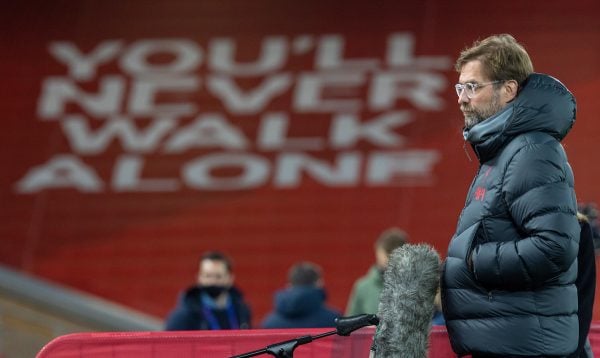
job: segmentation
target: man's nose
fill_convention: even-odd
[[[470,100],[466,94],[466,91],[463,89],[457,99],[458,104],[466,103]]]

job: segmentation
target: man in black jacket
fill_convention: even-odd
[[[454,235],[450,243],[442,276],[442,297],[444,314],[452,346],[456,354],[477,357],[557,357],[569,355],[576,350],[578,343],[578,298],[576,284],[578,247],[580,232],[572,171],[560,141],[567,135],[575,121],[575,99],[563,84],[550,76],[534,73],[532,63],[525,49],[511,36],[507,34],[489,37],[464,50],[457,61],[456,68],[460,75],[456,90],[460,107],[465,119],[464,137],[471,145],[479,161],[479,169],[472,183]]]
[[[581,227],[581,233],[579,243],[579,250],[577,258],[578,264],[578,275],[575,282],[578,294],[579,336],[577,350],[567,357],[569,358],[586,358],[593,357],[588,338],[587,340],[593,315],[593,307],[595,295],[596,281],[595,253],[593,241],[593,232],[590,223],[585,215],[578,213],[578,217]]]
[[[199,262],[198,281],[197,285],[189,288],[180,295],[177,305],[169,315],[166,321],[166,330],[206,330],[245,329],[250,328],[251,320],[251,315],[249,307],[244,301],[241,292],[233,286],[234,280],[231,260],[222,253],[210,251],[204,254]]]

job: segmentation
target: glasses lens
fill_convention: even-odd
[[[469,98],[473,98],[475,95],[475,91],[477,87],[477,85],[473,83],[466,83],[465,85],[465,89],[467,97]]]
[[[458,97],[460,97],[462,92],[464,88],[465,87],[461,84],[456,84],[455,86],[455,90],[457,94]]]

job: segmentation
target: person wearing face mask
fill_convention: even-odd
[[[248,305],[244,300],[241,292],[233,285],[234,279],[231,260],[221,252],[211,251],[206,253],[200,258],[197,285],[186,290],[180,295],[177,305],[168,316],[165,323],[165,330],[210,330],[247,329],[251,328],[251,311]]]
[[[408,236],[405,232],[398,228],[391,228],[384,231],[379,237],[374,245],[375,263],[364,276],[360,277],[354,284],[348,301],[345,315],[350,316],[360,314],[376,314],[378,309],[379,302],[379,298],[383,285],[383,275],[392,251],[408,242]]]

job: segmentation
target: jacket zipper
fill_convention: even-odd
[[[465,140],[464,139],[463,148],[463,149],[466,155],[468,160],[470,161],[468,162],[472,162],[472,159],[466,147],[466,145],[467,141]]]

